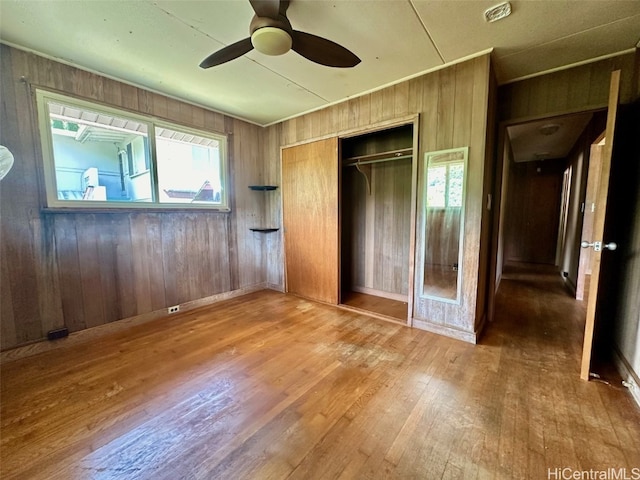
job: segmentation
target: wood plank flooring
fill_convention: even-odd
[[[349,291],[343,293],[342,304],[348,306],[367,311],[376,313],[402,322],[406,324],[408,315],[408,304],[406,302],[358,292]]]
[[[433,479],[448,478],[547,479],[549,468],[595,469],[640,467],[640,411],[613,377],[608,384],[578,380],[583,312],[564,291],[557,275],[515,270],[503,278],[497,306],[497,319],[477,346],[271,291],[262,291],[149,323],[88,343],[58,349],[2,364],[0,470],[2,479]]]

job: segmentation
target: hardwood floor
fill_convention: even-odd
[[[620,384],[579,381],[582,312],[562,289],[558,276],[517,270],[505,275],[498,298],[497,319],[477,346],[271,291],[262,291],[205,308],[172,316],[88,343],[58,349],[2,364],[1,407],[1,475],[3,479],[237,479],[497,478],[502,479],[548,478],[548,468],[601,469],[640,467],[640,411]]]
[[[343,293],[342,304],[348,306],[386,316],[402,322],[406,325],[408,314],[408,306],[406,302],[358,292],[349,291]]]

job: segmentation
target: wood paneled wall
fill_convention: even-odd
[[[558,238],[563,180],[563,174],[566,167],[566,160],[560,159],[541,162],[525,162],[512,164],[510,169],[509,188],[507,205],[505,255],[505,261],[547,264],[554,265],[556,261],[556,253]]]
[[[276,179],[278,173],[262,168],[262,128],[232,118],[2,45],[0,51],[2,90],[0,143],[8,147],[15,155],[15,165],[0,186],[1,262],[1,345],[3,349],[42,339],[48,330],[66,325],[71,332],[221,293],[266,283],[265,235],[251,233],[248,227],[265,224],[268,205],[263,196],[249,190],[248,185]],[[150,115],[190,127],[229,134],[229,180],[232,213],[186,212],[49,213],[42,211],[44,195],[41,171],[42,159],[34,102],[29,84],[112,106]]]
[[[347,290],[386,292],[406,297],[408,295],[409,277],[411,217],[411,187],[412,163],[410,159],[405,159],[371,165],[370,178],[371,193],[367,187],[365,177],[353,167],[345,167],[342,171],[342,288]]]
[[[501,86],[499,90],[499,120],[503,121],[519,119],[529,119],[581,111],[605,108],[608,101],[611,71],[621,69],[620,104],[628,103],[638,96],[638,70],[640,66],[640,56],[637,51],[618,56]]]
[[[448,310],[446,304],[419,307],[418,317],[424,320],[423,327],[454,335],[460,331],[467,340],[474,340],[478,323],[476,306],[477,296],[484,296],[486,291],[486,278],[479,278],[479,258],[489,253],[489,242],[481,242],[483,216],[487,186],[493,182],[486,178],[485,159],[488,147],[487,137],[492,136],[488,128],[489,100],[492,87],[489,55],[484,55],[450,67],[304,115],[270,127],[265,137],[269,139],[265,159],[272,164],[267,170],[274,171],[281,158],[277,145],[291,145],[319,138],[367,129],[411,115],[420,114],[419,145],[419,164],[425,152],[469,145],[469,181],[467,191],[468,200],[467,221],[465,225],[465,265],[469,265],[464,273],[463,286],[464,294],[462,315],[459,307],[449,313],[438,311],[433,316],[430,309]],[[281,245],[275,242],[270,246],[269,257],[281,258]],[[282,273],[270,262],[268,278],[276,278]]]

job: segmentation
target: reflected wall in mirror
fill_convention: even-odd
[[[462,239],[465,193],[465,174],[468,152],[468,147],[425,153],[424,206],[424,239],[422,287],[422,296],[457,303],[460,296],[460,284],[462,265]]]

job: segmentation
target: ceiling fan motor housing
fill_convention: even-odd
[[[293,41],[291,36],[292,28],[290,23],[287,18],[281,15],[277,19],[266,17],[262,17],[255,15],[250,23],[251,42],[254,48],[260,52],[267,55],[281,55],[288,52],[291,49]]]

